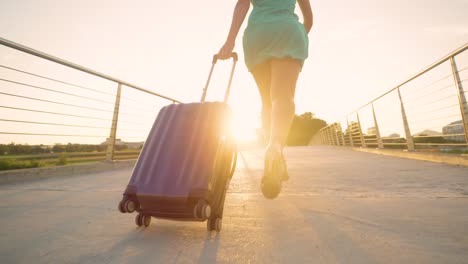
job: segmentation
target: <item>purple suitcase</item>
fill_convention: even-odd
[[[236,143],[228,128],[232,113],[227,101],[234,71],[237,60],[237,54],[233,52],[232,57],[234,61],[224,102],[205,102],[206,93],[217,58],[215,54],[206,85],[200,103],[176,104],[167,105],[160,110],[137,161],[122,199],[119,204],[119,210],[124,213],[138,212],[135,221],[138,226],[149,226],[152,217],[175,220],[190,221],[207,221],[207,229],[220,231],[221,227],[225,197],[228,186],[235,169],[237,156]]]

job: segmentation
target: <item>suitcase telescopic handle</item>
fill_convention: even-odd
[[[238,60],[238,56],[236,52],[232,52],[230,56],[230,59],[231,57],[234,61],[235,62],[239,61]],[[212,63],[215,64],[216,64],[216,63],[218,59],[218,54],[216,54],[213,56],[213,60]]]
[[[238,61],[238,56],[236,52],[232,52],[230,56],[233,60],[233,63],[231,71],[227,88],[225,94],[224,99],[224,103],[227,103],[228,101],[229,96],[233,77],[237,61]],[[212,64],[207,81],[205,87],[204,87],[202,96],[200,101],[203,103],[205,100],[208,88],[211,78],[214,68],[218,60],[218,56],[216,53],[213,57]]]

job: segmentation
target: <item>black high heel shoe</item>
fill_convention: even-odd
[[[273,199],[277,197],[281,191],[282,185],[283,180],[287,174],[284,159],[281,155],[275,155],[272,153],[267,153],[265,159],[264,170],[264,174],[262,178],[261,186],[262,192],[265,197],[269,199]]]

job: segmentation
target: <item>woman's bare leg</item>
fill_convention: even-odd
[[[272,59],[271,64],[270,89],[271,111],[271,120],[270,139],[265,154],[265,158],[264,175],[262,179],[262,192],[265,197],[272,199],[277,197],[281,190],[281,182],[288,179],[288,175],[285,160],[284,162],[283,151],[294,115],[295,111],[295,105],[294,100],[296,84],[302,66],[299,61],[292,59]]]
[[[297,80],[302,67],[301,63],[293,59],[287,58],[285,59],[273,59],[271,62],[271,86],[270,90],[271,94],[272,109],[271,116],[271,131],[269,143],[267,150],[271,150],[276,152],[279,148],[281,152],[286,143],[287,138],[295,112],[295,106],[294,99]]]
[[[271,95],[270,91],[271,87],[271,65],[269,61],[260,65],[256,66],[252,72],[252,74],[256,82],[260,95],[262,103],[262,126],[267,143],[270,136],[271,111],[272,107],[271,100]]]

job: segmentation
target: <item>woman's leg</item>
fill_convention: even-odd
[[[272,107],[271,100],[271,95],[270,91],[271,87],[271,65],[269,61],[262,64],[256,66],[251,72],[256,82],[260,95],[262,103],[262,127],[265,134],[266,142],[268,142],[270,135],[271,111]]]
[[[265,159],[264,175],[262,179],[262,191],[265,197],[272,199],[277,197],[281,190],[281,182],[288,179],[287,170],[282,151],[285,144],[294,115],[295,111],[295,107],[294,98],[297,79],[302,67],[299,61],[292,59],[273,59],[271,62],[270,93],[272,105],[271,116],[271,130],[269,143],[266,150]]]
[[[297,60],[289,58],[283,59],[273,59],[271,62],[271,100],[272,104],[271,125],[271,131],[269,143],[267,150],[271,150],[277,152],[279,147],[281,152],[286,143],[287,138],[295,112],[295,106],[294,99],[297,80],[302,67],[301,63]]]

